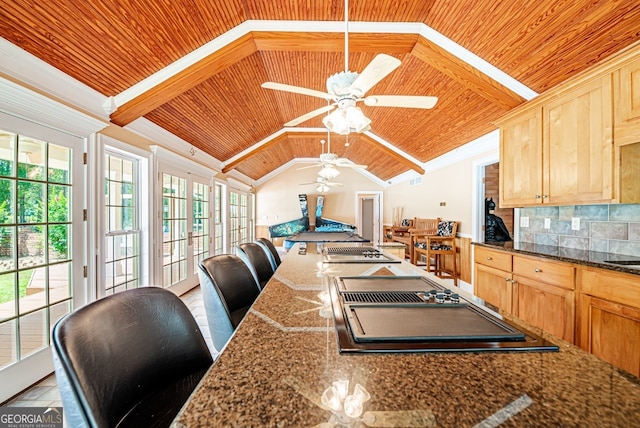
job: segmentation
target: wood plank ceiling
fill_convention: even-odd
[[[188,68],[118,107],[110,119],[123,127],[142,116],[226,164],[225,170],[235,169],[256,181],[292,159],[319,156],[322,133],[285,132],[269,140],[287,121],[327,104],[322,99],[264,89],[259,85],[268,80],[325,91],[326,77],[344,69],[344,34],[339,33],[337,32],[250,31]],[[46,2],[31,0],[5,0],[1,9],[0,36],[106,96],[117,96],[170,64],[247,21],[344,21],[344,0],[171,0],[55,0]],[[546,0],[475,0],[471,1],[427,0],[350,0],[349,22],[421,23],[437,31],[540,94],[546,90],[640,39],[640,1]],[[525,100],[417,33],[381,33],[349,33],[349,69],[360,71],[380,52],[400,58],[402,65],[373,88],[371,94],[436,95],[440,100],[433,110],[360,107],[372,121],[372,133],[423,164],[494,129],[493,121]],[[332,151],[357,163],[370,165],[368,171],[385,181],[409,170],[421,171],[421,165],[411,162],[366,134],[351,134],[348,148],[342,144],[343,136],[333,136]],[[299,126],[323,128],[320,117]],[[268,140],[260,149],[250,150],[256,143]]]

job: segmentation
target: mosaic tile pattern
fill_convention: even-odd
[[[609,205],[596,205],[554,206],[520,208],[520,217],[529,217],[529,227],[521,227],[516,225],[522,242],[540,245],[559,246],[573,249],[631,255],[640,254],[640,204],[623,204]],[[571,230],[571,220],[575,217],[580,218],[580,230]],[[545,230],[544,225],[545,218],[550,220],[550,228]]]

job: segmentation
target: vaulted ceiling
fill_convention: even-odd
[[[344,69],[344,0],[161,0],[5,0],[1,9],[0,36],[112,100],[111,123],[126,127],[143,117],[224,163],[224,171],[235,170],[256,181],[293,159],[317,157],[321,151],[319,140],[326,137],[320,116],[292,128],[282,129],[287,121],[327,104],[319,98],[261,88],[262,82],[271,81],[326,91],[326,78]],[[494,121],[511,109],[640,39],[640,1],[546,0],[403,0],[350,0],[348,69],[359,72],[380,52],[399,58],[403,64],[368,92],[378,94],[438,96],[439,101],[432,110],[360,106],[373,123],[370,133],[349,135],[349,147],[344,145],[345,136],[332,135],[332,151],[356,163],[369,165],[368,171],[384,181],[411,170],[422,172],[422,164],[495,129]]]

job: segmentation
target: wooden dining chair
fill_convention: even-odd
[[[453,221],[440,221],[435,235],[425,236],[426,240],[419,247],[415,247],[414,251],[425,256],[426,260],[426,270],[429,272],[434,272],[437,277],[444,278],[448,278],[453,279],[454,285],[457,285],[458,280],[457,265],[457,258],[456,235],[459,222]],[[447,267],[446,260],[451,259],[451,268]]]

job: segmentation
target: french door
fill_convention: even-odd
[[[53,369],[50,348],[50,330],[61,317],[85,303],[86,295],[84,274],[85,258],[85,239],[83,215],[84,197],[83,139],[24,120],[0,113],[0,403],[50,373]]]
[[[163,287],[171,289],[175,293],[180,295],[194,287],[199,283],[197,275],[197,267],[199,262],[213,254],[212,249],[213,240],[211,223],[212,215],[212,192],[211,179],[171,168],[167,165],[160,164],[159,181],[159,186],[161,190],[160,211],[160,223],[162,240],[159,252],[161,256],[161,282]]]

